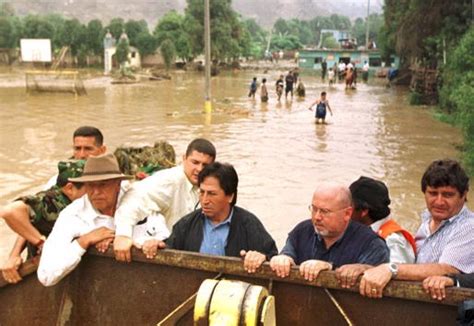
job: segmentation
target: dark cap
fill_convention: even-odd
[[[349,188],[351,192],[355,207],[355,209],[367,208],[369,211],[369,215],[372,220],[376,221],[386,217],[390,214],[390,210],[389,206],[391,202],[389,197],[389,193],[388,189],[383,182],[368,177],[362,176],[360,178],[351,184]]]

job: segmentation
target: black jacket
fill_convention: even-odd
[[[275,242],[255,215],[240,207],[234,206],[234,210],[231,222],[227,243],[225,250],[226,256],[240,257],[240,251],[245,250],[247,251],[252,250],[257,251],[266,255],[267,259],[269,259],[278,253]],[[169,238],[165,241],[168,248],[188,251],[199,252],[203,238],[203,224],[205,217],[201,210],[201,208],[181,218],[173,227],[172,233]]]
[[[456,274],[455,277],[459,283],[460,286],[463,287],[470,288],[474,288],[474,273],[470,273],[472,274]]]

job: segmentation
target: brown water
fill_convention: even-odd
[[[176,73],[171,81],[154,82],[132,85],[108,85],[103,78],[86,82],[88,96],[76,98],[67,94],[26,95],[23,87],[0,88],[0,206],[17,196],[35,192],[54,174],[57,161],[70,156],[72,132],[79,126],[87,124],[99,127],[104,132],[106,145],[112,150],[119,145],[145,145],[161,139],[167,140],[174,146],[180,158],[188,142],[196,137],[206,137],[216,144],[219,160],[233,163],[238,172],[240,180],[238,204],[258,215],[281,248],[288,232],[298,221],[309,217],[308,207],[314,186],[318,181],[335,180],[349,184],[361,175],[371,176],[384,180],[390,188],[393,216],[411,230],[415,230],[419,222],[418,214],[425,206],[418,182],[424,170],[432,159],[459,156],[454,146],[462,141],[457,129],[434,120],[427,109],[408,107],[406,100],[406,92],[396,88],[386,89],[383,84],[360,85],[356,91],[345,91],[342,84],[329,89],[316,78],[303,76],[307,89],[306,99],[277,102],[273,90],[273,83],[280,72],[258,73],[256,77],[269,79],[270,101],[264,104],[246,97],[252,74],[247,72],[223,74],[211,80],[215,111],[212,116],[202,115],[204,82],[202,76],[196,73]],[[314,125],[313,112],[306,110],[322,90],[326,90],[335,115],[327,117],[328,125]],[[0,220],[0,261],[4,260],[14,239],[7,227]],[[10,81],[6,84],[14,86],[23,82]]]

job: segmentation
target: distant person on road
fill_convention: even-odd
[[[248,97],[252,97],[250,98],[255,99],[255,94],[257,90],[257,78],[255,77],[253,77],[253,79],[250,85],[250,87]]]
[[[297,83],[296,93],[298,97],[305,97],[305,87],[300,77],[298,84]]]
[[[333,113],[329,105],[329,102],[326,97],[327,93],[323,91],[320,98],[311,104],[311,106],[307,109],[312,111],[313,106],[317,105],[316,106],[315,119],[316,124],[320,123],[325,124],[325,119],[327,111],[326,110],[327,108],[330,112],[332,117]]]
[[[347,68],[345,74],[345,89],[353,89],[354,73],[353,68]]]
[[[364,64],[362,70],[362,78],[365,83],[369,82],[368,81],[369,75],[369,65],[367,61],[364,61]]]
[[[344,79],[346,70],[346,65],[344,61],[340,61],[339,65],[338,66],[338,80],[340,81]]]
[[[285,76],[281,75],[280,76],[277,80],[275,84],[277,97],[277,98],[279,102],[283,93],[284,85],[284,77]]]
[[[289,93],[291,93],[291,98],[293,98],[293,93],[294,77],[293,72],[291,69],[285,78],[285,99],[287,99],[288,92]]]
[[[325,59],[323,59],[323,61],[321,63],[321,77],[323,81],[325,80],[327,71],[327,63]]]
[[[330,68],[328,72],[328,80],[329,86],[333,86],[335,81],[334,78],[335,80],[335,72],[333,68]]]
[[[266,85],[266,78],[263,78],[262,81],[262,83],[260,91],[261,102],[268,102],[269,97],[268,95],[268,91]]]

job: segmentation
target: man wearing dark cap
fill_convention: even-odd
[[[416,249],[415,241],[412,235],[390,217],[390,201],[388,189],[383,182],[368,177],[362,176],[359,179],[350,185],[350,190],[352,195],[354,207],[354,211],[352,215],[352,219],[369,226],[380,236],[385,239],[390,251],[390,261],[397,263],[412,263],[415,261]]]
[[[21,280],[18,270],[22,263],[21,253],[28,241],[28,246],[29,256],[35,255],[37,250],[41,248],[46,236],[49,235],[58,216],[61,211],[74,200],[82,196],[85,192],[82,184],[69,182],[67,178],[78,177],[82,175],[85,161],[81,160],[71,161],[61,161],[58,165],[58,176],[55,185],[48,190],[39,192],[34,195],[20,197],[8,205],[0,209],[0,217],[3,217],[11,229],[19,235],[17,239],[7,262],[3,267],[2,272],[4,278],[7,282],[16,283]]]
[[[350,185],[354,209],[351,219],[371,227],[372,230],[385,240],[390,252],[390,263],[407,263],[411,264],[415,262],[416,250],[415,240],[411,234],[390,217],[390,201],[388,189],[383,182],[368,177],[362,176]],[[349,264],[341,267],[336,270],[336,276],[342,287],[349,288],[355,285],[359,276],[373,266],[361,264]]]
[[[76,200],[61,212],[51,233],[44,245],[38,270],[38,277],[41,283],[47,286],[54,285],[75,268],[90,245],[106,244],[98,249],[104,252],[113,239],[115,226],[114,215],[126,190],[121,188],[121,181],[132,178],[121,173],[117,160],[112,154],[102,155],[89,157],[85,164],[84,171],[81,177],[69,178],[70,182],[84,184],[86,195]],[[166,227],[162,221],[156,216],[148,216],[141,225],[134,226],[132,240],[137,247],[146,246],[148,242],[158,241],[168,235]]]

